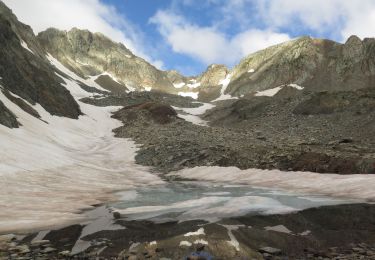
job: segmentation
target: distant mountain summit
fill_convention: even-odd
[[[45,50],[67,67],[82,77],[95,76],[105,73],[109,73],[114,78],[128,90],[134,90],[141,91],[153,89],[171,93],[175,90],[164,72],[159,70],[143,59],[136,56],[121,43],[116,43],[100,33],[93,33],[86,30],[82,30],[74,28],[69,31],[62,31],[52,28],[38,34],[38,40]]]
[[[320,39],[315,39],[308,37],[303,37],[277,45],[268,48],[249,55],[240,62],[232,71],[233,76],[227,90],[228,93],[235,96],[273,88],[287,84],[295,84],[300,85],[310,91],[338,91],[358,89],[374,86],[375,72],[375,38],[368,38],[361,41],[357,36],[351,36],[344,45],[333,41]]]

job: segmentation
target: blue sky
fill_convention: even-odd
[[[142,57],[161,69],[176,69],[186,75],[200,74],[211,63],[221,63],[231,67],[239,62],[241,58],[260,49],[304,35],[309,35],[313,37],[326,38],[341,42],[351,35],[356,34],[362,38],[375,36],[375,1],[371,0],[211,0],[57,0],[50,1],[39,0],[4,0],[13,10],[20,20],[32,26],[35,34],[51,26],[61,29],[68,30],[73,27],[101,32],[116,41],[122,42],[137,55]]]

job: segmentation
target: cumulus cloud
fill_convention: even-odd
[[[82,29],[87,29],[94,32],[100,32],[107,36],[113,40],[122,43],[133,52],[137,55],[142,57],[150,61],[159,67],[163,65],[161,61],[153,60],[147,53],[147,49],[143,42],[143,36],[136,30],[136,26],[125,19],[123,15],[118,13],[114,7],[103,3],[98,0],[50,0],[52,1],[40,0],[27,1],[21,0],[3,0],[13,11],[21,21],[31,26],[36,34],[50,27],[53,27],[64,30],[69,30],[74,27]]]
[[[375,36],[375,28],[373,25],[375,21],[375,1],[371,0],[318,0],[311,1],[289,0],[257,0],[253,3],[257,5],[263,20],[271,27],[276,28],[299,25],[304,26],[312,31],[331,33],[339,33],[340,40],[344,40],[351,35],[355,34],[363,38]]]
[[[207,64],[214,63],[221,63],[232,64],[236,62],[241,58],[250,53],[278,43],[284,42],[289,39],[289,35],[265,30],[259,30],[253,29],[242,32],[230,37],[214,27],[202,27],[188,21],[183,17],[175,14],[169,11],[158,11],[155,16],[150,19],[151,23],[157,25],[158,29],[166,41],[172,48],[174,52],[188,55],[200,60],[202,62]]]
[[[309,1],[293,0],[209,0],[215,19],[215,25],[225,25],[232,28],[239,28],[243,31],[250,27],[255,28],[265,28],[272,31],[298,31],[296,32],[306,31],[320,37],[328,37],[343,41],[351,35],[355,34],[362,38],[375,36],[375,27],[373,26],[375,19],[375,0],[313,0]],[[200,6],[200,0],[187,0],[183,1],[177,0],[181,4],[191,3],[190,5]]]

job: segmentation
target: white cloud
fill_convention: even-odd
[[[271,27],[276,28],[291,26],[294,27],[297,25],[304,26],[318,33],[323,32],[334,33],[338,33],[342,41],[351,35],[355,34],[363,38],[375,36],[375,28],[373,25],[375,21],[375,1],[371,0],[317,0],[311,1],[289,0],[255,0],[263,21]]]
[[[149,60],[157,65],[162,66],[161,61],[153,61],[146,53],[146,48],[143,43],[142,35],[135,30],[135,26],[125,19],[122,15],[118,13],[114,7],[104,4],[98,0],[31,0],[3,0],[5,4],[12,9],[19,19],[21,21],[31,26],[36,34],[50,27],[54,27],[63,30],[69,30],[74,27],[82,29],[87,29],[93,32],[100,32],[117,42],[121,42],[135,54]]]
[[[214,63],[218,63],[233,64],[246,55],[250,53],[290,39],[288,35],[266,30],[249,30],[242,32],[230,37],[219,31],[214,27],[201,27],[191,23],[182,17],[167,11],[158,11],[155,16],[151,18],[151,22],[157,25],[160,32],[165,39],[175,52],[185,54],[197,59],[207,64]]]
[[[280,33],[276,33],[268,30],[262,30],[252,29],[254,30],[249,30],[239,34],[233,39],[231,43],[232,43],[233,47],[239,48],[241,51],[241,55],[243,56],[250,53],[263,49],[270,46],[290,40],[289,34]]]
[[[311,0],[307,1],[299,0],[210,0],[212,12],[215,18],[214,25],[227,28],[239,28],[243,31],[249,28],[265,28],[270,31],[287,31],[296,32],[307,31],[315,36],[326,37],[330,37],[344,42],[349,36],[355,34],[362,38],[375,36],[375,26],[373,26],[375,19],[375,0]],[[200,4],[200,0],[189,0],[190,4],[196,6]]]

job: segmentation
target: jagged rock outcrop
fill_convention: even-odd
[[[71,118],[77,118],[81,114],[79,106],[70,94],[68,90],[61,86],[62,81],[55,73],[54,69],[46,58],[44,50],[40,46],[33,33],[30,27],[19,22],[11,10],[0,1],[0,70],[1,84],[3,88],[17,95],[32,104],[38,103],[53,115],[70,117]]]
[[[170,81],[163,71],[159,70],[141,58],[137,57],[128,49],[123,44],[114,42],[102,34],[74,28],[69,31],[62,31],[52,28],[38,34],[38,40],[45,50],[67,67],[78,74],[84,77],[98,75],[105,72],[109,73],[116,78],[116,80],[127,88],[141,91],[153,89],[173,93],[175,89]]]
[[[189,78],[182,75],[176,70],[168,70],[170,71],[166,71],[166,75],[171,82],[171,83],[175,84],[184,83],[188,82]]]
[[[222,80],[226,77],[229,72],[229,70],[225,65],[219,64],[212,64],[201,75],[197,77],[197,81],[199,81],[200,82],[202,87],[205,88],[219,85],[221,80]]]
[[[0,101],[0,124],[10,128],[18,128],[20,124],[19,123],[17,120],[15,115],[6,107],[2,101]]]
[[[212,64],[207,68],[205,72],[203,72],[199,77],[198,75],[197,81],[201,82],[201,86],[199,90],[199,94],[198,99],[200,101],[207,102],[215,99],[219,97],[221,93],[221,90],[222,86],[221,81],[226,78],[226,77],[230,72],[228,68],[224,65],[218,64]]]

